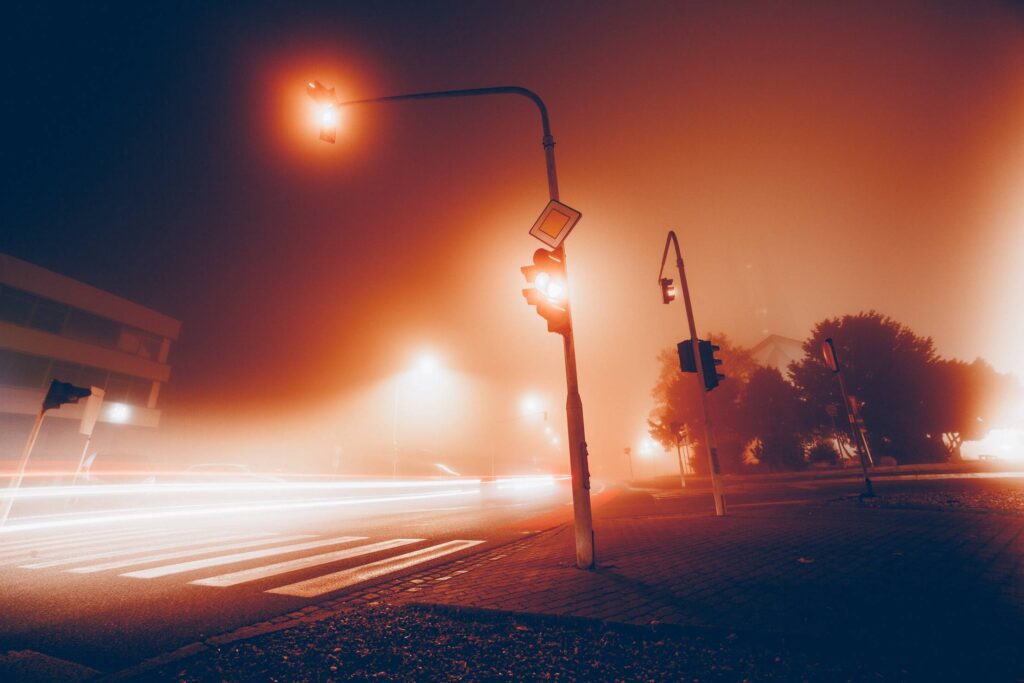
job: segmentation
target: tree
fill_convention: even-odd
[[[806,465],[802,434],[805,428],[804,405],[799,392],[793,385],[786,381],[776,368],[760,367],[751,373],[737,407],[738,427],[745,438],[753,444],[753,451],[758,460],[771,471],[802,469]]]
[[[935,363],[932,394],[941,398],[934,407],[936,411],[936,426],[951,459],[959,460],[962,441],[982,439],[992,429],[999,426],[1005,406],[1016,403],[1020,394],[1020,387],[1014,376],[1001,374],[979,357],[972,363],[955,360],[940,360]]]
[[[805,357],[789,367],[793,381],[809,405],[822,407],[815,413],[820,426],[827,427],[824,408],[828,403],[843,404],[835,376],[821,361],[821,345],[825,338],[833,338],[849,394],[861,402],[869,442],[876,458],[889,454],[902,463],[942,461],[946,459],[946,451],[942,443],[938,406],[942,404],[942,397],[934,392],[937,357],[932,340],[918,335],[895,320],[874,311],[819,321],[803,345]]]
[[[686,425],[694,443],[703,442],[704,429],[699,392],[704,390],[702,381],[698,386],[697,374],[681,372],[676,348],[663,350],[657,357],[661,366],[657,382],[652,392],[655,404],[648,421],[650,436],[667,449],[674,448],[678,436],[673,426]],[[747,379],[757,366],[746,348],[732,344],[725,335],[715,335],[711,340],[722,349],[716,354],[723,362],[720,369],[727,377],[717,388],[707,393],[712,413],[721,469],[725,472],[737,472],[741,466],[743,449],[747,442],[738,426],[737,402]],[[695,450],[694,465],[697,471],[704,474],[709,471],[701,445]]]

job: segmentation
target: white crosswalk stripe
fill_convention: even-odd
[[[18,538],[0,542],[0,552],[18,548],[34,546],[43,543],[55,543],[70,542],[87,539],[91,537],[100,537],[114,533],[110,530],[101,530],[94,529],[90,530],[62,534],[27,537],[22,535]]]
[[[227,587],[302,569],[375,553],[413,543],[420,542],[426,539],[393,539],[375,543],[296,559],[192,581],[190,583],[200,585],[219,587]]]
[[[0,542],[0,566],[16,565],[19,570],[54,570],[83,575],[117,570],[122,578],[151,579],[187,573],[199,574],[184,579],[183,583],[211,588],[226,588],[270,579],[272,587],[267,591],[265,584],[256,589],[266,593],[311,599],[457,553],[485,542],[481,540],[453,540],[430,545],[389,557],[396,549],[430,543],[425,538],[387,538],[372,540],[365,536],[338,536],[326,538],[315,534],[281,534],[276,531],[246,531],[233,527],[219,528],[215,525],[201,527],[98,529]],[[219,574],[208,571],[225,565],[238,565]],[[376,561],[351,566],[365,557]],[[303,571],[299,577],[285,577]],[[265,559],[289,555],[282,559]]]
[[[53,544],[45,544],[0,555],[0,566],[23,563],[34,559],[38,560],[63,556],[69,553],[79,552],[102,548],[108,549],[118,547],[125,543],[128,548],[140,539],[151,539],[184,535],[189,532],[180,530],[172,531],[168,530],[157,532],[136,532],[113,535],[106,537],[73,543]]]
[[[80,536],[62,537],[47,537],[43,539],[25,540],[12,544],[0,546],[0,554],[4,554],[31,549],[37,550],[55,547],[69,547],[93,543],[111,539],[150,534],[151,531],[136,529],[122,530],[94,531]]]
[[[198,548],[164,553],[142,557],[134,557],[64,570],[71,573],[91,573],[172,560],[209,554],[220,551],[234,550],[313,537],[313,535],[301,535],[277,536],[270,538],[262,538],[212,547]]]
[[[484,542],[475,540],[454,540],[387,559],[313,578],[266,591],[270,593],[300,597],[315,597],[391,573],[477,545]]]
[[[120,575],[135,578],[150,579],[200,569],[245,561],[251,559],[302,551],[330,545],[336,545],[365,539],[367,537],[347,536],[333,538],[265,549],[208,558],[125,573]]]
[[[137,555],[141,553],[215,543],[246,538],[263,537],[269,534],[262,533],[258,534],[244,534],[216,535],[204,540],[198,540],[193,536],[186,538],[180,538],[173,541],[151,544],[134,544],[113,550],[67,556],[19,566],[21,568],[38,569],[73,564],[79,564],[96,560],[131,555]]]

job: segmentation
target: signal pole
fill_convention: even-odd
[[[854,405],[851,401],[848,394],[833,340],[830,336],[822,342],[822,353],[826,366],[837,376],[843,401],[846,408],[853,443],[858,453],[863,473],[865,488],[864,497],[876,497],[873,488],[868,469],[871,457],[863,429],[858,431],[857,418]]]
[[[716,516],[725,516],[726,508],[723,489],[721,481],[717,445],[714,434],[711,411],[707,395],[705,380],[704,362],[699,351],[700,346],[682,257],[678,241],[674,231],[670,230],[667,237],[662,262],[662,273],[667,259],[670,243],[675,249],[677,268],[679,273],[696,368],[696,380],[701,401],[705,435],[704,442],[708,458]],[[662,276],[659,272],[659,283]]]

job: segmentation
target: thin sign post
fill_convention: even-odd
[[[825,364],[837,377],[850,424],[851,436],[858,453],[862,467],[865,485],[864,497],[875,497],[873,486],[868,473],[868,460],[866,439],[861,431],[859,435],[855,425],[855,415],[851,407],[850,398],[847,391],[832,338],[826,338],[822,344],[822,353]]]

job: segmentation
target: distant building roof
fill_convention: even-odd
[[[796,339],[773,334],[767,337],[752,348],[750,352],[755,361],[762,365],[776,368],[785,375],[790,364],[800,360],[804,355],[801,341]]]

